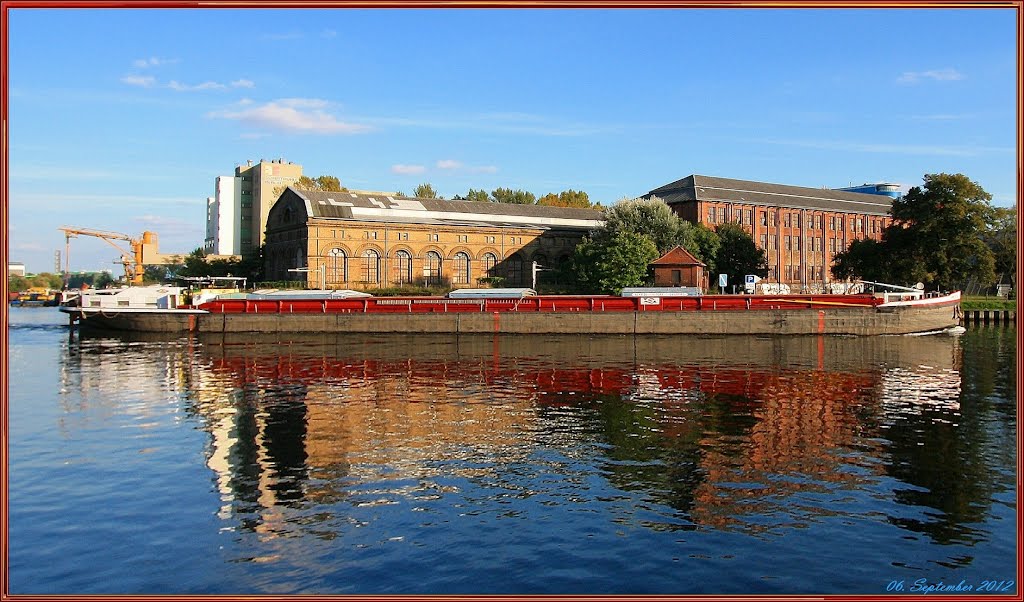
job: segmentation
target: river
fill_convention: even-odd
[[[963,591],[1008,594],[1017,592],[1016,329],[978,326],[959,336],[742,338],[736,337],[390,336],[210,337],[100,336],[69,332],[63,315],[52,308],[10,308],[8,316],[8,584],[12,594],[872,594]]]

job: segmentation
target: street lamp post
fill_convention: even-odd
[[[302,267],[304,268],[294,268],[287,270],[290,272],[301,272],[306,273],[314,271],[320,271],[320,290],[326,290],[326,264],[321,263],[317,268]]]
[[[532,261],[532,289],[536,290],[536,286],[537,274],[540,271],[546,271],[551,269],[540,265],[536,261]]]

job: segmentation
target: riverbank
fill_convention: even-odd
[[[1016,311],[1017,307],[1017,300],[993,297],[965,296],[961,300],[961,308],[966,311],[982,310],[1009,311]]]

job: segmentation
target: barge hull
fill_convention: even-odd
[[[591,311],[404,313],[327,312],[323,313],[291,313],[275,312],[241,313],[186,312],[174,310],[133,313],[129,311],[98,313],[82,316],[80,308],[62,308],[76,319],[82,328],[144,332],[220,334],[231,333],[369,333],[527,334],[658,335],[897,335],[946,330],[959,325],[959,293],[928,304],[887,304],[871,307],[841,307],[792,309],[606,312]]]

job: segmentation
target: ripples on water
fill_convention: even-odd
[[[1015,330],[979,329],[959,337],[720,339],[541,337],[308,337],[301,340],[74,336],[46,309],[10,313],[10,589],[17,593],[885,593],[889,582],[1014,580],[1016,497]]]

